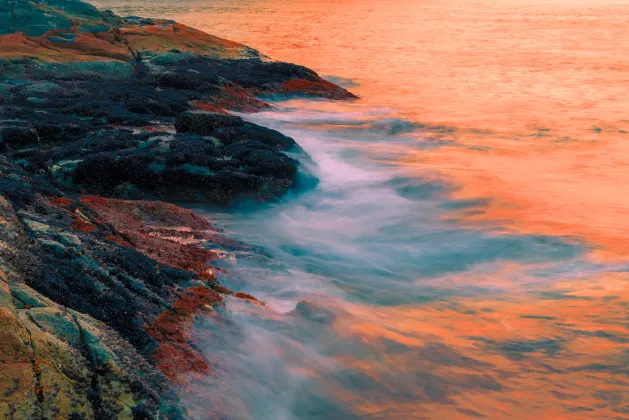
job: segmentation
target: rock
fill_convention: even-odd
[[[46,0],[45,2],[15,1],[5,1],[0,8],[0,35],[22,32],[30,36],[40,36],[51,30],[72,28],[72,18],[82,19],[86,21],[95,20],[99,21],[102,17],[96,8],[84,2],[77,0]]]
[[[324,324],[329,324],[333,323],[335,319],[335,315],[330,311],[326,309],[316,306],[314,303],[306,301],[300,301],[296,306],[295,310],[290,313],[297,316],[303,319],[314,322]]]
[[[240,127],[244,125],[244,120],[237,116],[219,113],[203,112],[185,112],[180,115],[177,120],[175,126],[178,132],[198,134],[204,136],[211,136],[217,128],[223,128]]]
[[[34,126],[27,122],[15,120],[4,121],[0,121],[0,150],[14,149],[37,145],[39,142],[39,137],[37,131]]]
[[[231,126],[222,126],[215,129],[212,136],[200,136],[195,134],[181,133],[174,134],[154,132],[135,133],[107,128],[75,141],[67,140],[65,144],[43,150],[31,148],[9,154],[31,173],[47,173],[58,187],[77,191],[122,198],[133,198],[205,201],[223,205],[242,199],[268,200],[277,197],[291,188],[297,187],[299,163],[283,152],[288,149],[299,152],[299,148],[293,140],[275,131],[245,121],[237,117],[224,115]]]
[[[217,133],[217,137],[210,138],[187,134],[144,136],[129,135],[129,142],[118,143],[120,139],[112,139],[111,150],[102,151],[107,142],[104,137],[102,144],[92,153],[84,148],[79,155],[58,154],[54,152],[47,154],[49,168],[62,162],[77,162],[71,166],[65,165],[64,179],[71,178],[72,188],[80,192],[87,191],[101,195],[125,198],[126,191],[132,188],[136,198],[203,201],[224,205],[240,199],[250,198],[264,200],[277,197],[295,185],[299,163],[273,147],[247,137],[246,133],[230,132],[229,136],[223,133]],[[270,143],[273,137],[263,132],[259,139]]]
[[[349,92],[324,80],[311,70],[293,64],[268,61],[248,48],[163,19],[121,18],[109,13],[96,13],[93,8],[78,1],[42,0],[35,6],[18,2],[20,16],[31,14],[35,20],[49,15],[49,31],[6,35],[0,44],[1,80],[7,91],[0,109],[2,143],[0,150],[32,174],[47,176],[57,187],[78,193],[130,199],[159,199],[209,202],[227,206],[241,200],[265,201],[276,198],[301,185],[299,181],[304,170],[289,152],[305,155],[294,140],[276,131],[246,121],[226,112],[225,108],[256,111],[270,106],[255,96],[262,94],[305,94],[342,99],[354,97]],[[177,132],[171,140],[158,141],[147,135],[157,126],[169,132],[175,125]],[[216,112],[190,112],[196,107],[206,108]],[[72,19],[72,28],[63,20],[64,16]]]
[[[0,215],[2,220],[0,257],[0,358],[4,366],[0,373],[0,418],[70,418],[78,416],[85,418],[132,418],[134,408],[142,401],[150,402],[147,413],[154,418],[158,415],[158,403],[165,412],[184,413],[175,396],[165,389],[166,379],[115,330],[84,313],[80,313],[63,306],[44,296],[27,283],[44,290],[36,277],[48,255],[60,259],[55,251],[38,247],[29,237],[11,203],[0,195]],[[55,235],[58,225],[40,222],[31,224],[42,242]],[[31,210],[27,216],[32,219],[37,216]]]
[[[316,80],[298,79],[295,79],[284,82],[279,89],[280,93],[292,95],[303,95],[337,100],[350,99],[357,99],[357,97],[346,90],[328,81],[321,79]]]
[[[291,150],[296,151],[300,151],[299,147],[293,139],[282,134],[277,131],[246,121],[239,117],[225,114],[208,112],[186,112],[180,115],[175,126],[178,132],[193,133],[205,136],[212,136],[218,138],[228,144],[250,140],[254,140],[272,148],[287,151]]]
[[[81,197],[81,202],[96,212],[100,219],[116,228],[117,234],[108,236],[108,239],[122,246],[135,249],[163,264],[193,272],[201,279],[214,282],[216,278],[208,263],[217,258],[215,253],[199,245],[202,240],[229,244],[212,226],[208,221],[189,211],[167,203],[146,201],[131,201],[110,199],[94,196]]]

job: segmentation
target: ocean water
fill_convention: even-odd
[[[629,166],[629,0],[300,0],[99,0],[94,3],[122,14],[167,17],[259,49],[273,58],[307,65],[358,94],[362,100],[346,103],[309,100],[278,101],[272,110],[243,117],[293,136],[312,158],[304,163],[322,180],[316,190],[258,207],[225,212],[202,206],[193,207],[232,235],[257,247],[225,258],[223,283],[233,289],[250,293],[267,303],[263,306],[230,299],[225,313],[200,316],[194,332],[214,372],[180,391],[195,418],[266,419],[629,419],[629,202],[626,198]]]

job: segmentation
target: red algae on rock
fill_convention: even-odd
[[[226,287],[219,284],[214,287],[214,290],[218,292],[218,293],[230,295],[234,295],[234,292]]]
[[[96,226],[80,218],[76,218],[72,223],[72,228],[79,231],[84,232],[91,232],[95,230]]]
[[[250,294],[242,292],[236,292],[234,296],[240,299],[256,301],[256,302],[260,302],[255,297]]]
[[[209,112],[227,114],[227,111],[222,107],[213,103],[201,101],[195,101],[191,103],[194,107],[202,111]]]
[[[174,383],[182,384],[186,382],[185,375],[204,374],[210,374],[210,366],[200,353],[195,348],[193,339],[190,333],[195,314],[209,309],[222,301],[221,296],[215,291],[203,286],[189,288],[181,297],[174,301],[171,308],[160,315],[152,322],[145,326],[146,331],[159,342],[159,346],[155,351],[153,356],[159,369]]]
[[[94,196],[80,197],[80,201],[98,214],[102,220],[115,228],[122,235],[114,235],[107,237],[122,246],[130,246],[161,263],[195,273],[200,279],[215,282],[216,278],[211,267],[206,264],[217,257],[214,252],[200,246],[199,241],[212,239],[216,231],[208,221],[193,212],[168,203],[151,201],[135,201],[110,199]]]
[[[246,89],[234,84],[223,87],[220,91],[215,94],[212,100],[218,106],[224,109],[231,109],[248,113],[255,113],[272,107],[271,105],[261,100],[256,98],[253,91]]]
[[[223,302],[220,293],[234,296],[237,298],[263,304],[250,294],[241,292],[235,293],[227,288],[216,283],[216,277],[207,262],[218,257],[214,252],[200,246],[199,241],[216,239],[217,232],[210,222],[191,211],[174,205],[162,202],[118,200],[92,196],[80,197],[80,202],[96,213],[103,222],[109,224],[119,233],[108,235],[107,239],[123,246],[131,247],[164,264],[194,273],[202,280],[212,282],[212,288],[202,285],[190,287],[178,293],[167,310],[158,315],[154,320],[145,324],[144,328],[159,344],[153,355],[158,368],[174,383],[185,384],[187,375],[210,374],[210,368],[207,362],[199,352],[189,332],[196,314],[206,311],[211,311],[212,307]]]
[[[117,243],[119,245],[131,248],[134,246],[131,244],[126,240],[120,236],[116,234],[114,235],[107,235],[106,238],[109,241]]]
[[[252,90],[241,87],[235,84],[222,87],[210,98],[206,101],[193,101],[192,105],[199,110],[207,112],[221,113],[225,114],[229,110],[247,113],[256,113],[273,107],[271,105],[257,98]]]
[[[97,229],[97,226],[89,219],[84,215],[80,211],[76,206],[76,201],[72,199],[64,197],[54,197],[49,200],[51,204],[64,210],[72,217],[72,228],[78,231],[88,233]],[[93,222],[100,223],[98,219]]]
[[[198,242],[211,239],[216,231],[208,221],[191,211],[164,202],[134,201],[111,199],[94,196],[80,197],[80,202],[96,213],[106,223],[112,226],[118,233],[107,236],[107,239],[120,245],[133,248],[163,264],[182,269],[196,274],[200,280],[212,282],[213,288],[216,278],[207,262],[217,257],[215,253],[202,247]],[[211,310],[213,306],[221,303],[222,299],[219,293],[204,285],[197,285],[177,292],[168,309],[143,326],[145,331],[158,342],[158,346],[154,351],[152,357],[158,367],[171,382],[182,385],[186,384],[188,375],[210,374],[210,368],[207,362],[199,352],[189,332],[196,314]],[[215,286],[222,292],[233,293],[223,286]]]
[[[151,355],[158,369],[173,383],[186,385],[188,375],[209,374],[211,370],[208,363],[198,350],[190,333],[195,314],[212,311],[214,306],[223,303],[220,293],[233,294],[229,289],[216,283],[216,278],[207,262],[217,257],[215,253],[202,247],[201,242],[211,240],[218,233],[208,221],[189,210],[165,202],[120,200],[87,195],[78,200],[62,197],[50,198],[49,202],[72,216],[72,227],[79,227],[81,232],[89,233],[102,226],[102,231],[111,231],[104,239],[125,247],[132,248],[163,264],[182,269],[195,274],[199,280],[188,288],[171,288],[170,303],[166,309],[153,318],[149,317],[143,327],[146,332],[157,341],[157,347]],[[91,214],[92,219],[88,219],[83,213]],[[248,299],[255,300],[252,296],[242,294]],[[201,282],[211,282],[211,288]]]

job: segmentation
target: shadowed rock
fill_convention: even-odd
[[[0,150],[4,151],[8,149],[37,145],[39,141],[38,133],[34,126],[29,123],[18,120],[6,121],[0,121]]]

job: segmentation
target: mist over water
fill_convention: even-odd
[[[350,419],[354,418],[629,419],[629,223],[625,184],[629,176],[629,96],[623,94],[629,81],[629,2],[621,0],[492,1],[488,0],[396,1],[261,0],[231,1],[100,0],[95,3],[121,13],[171,17],[214,34],[246,43],[275,58],[307,65],[358,93],[362,100],[350,103],[298,100],[276,103],[273,110],[243,117],[293,136],[309,155],[302,163],[321,180],[315,189],[268,204],[226,212],[201,206],[193,207],[231,235],[254,246],[251,251],[232,253],[221,262],[228,273],[220,278],[227,287],[255,295],[265,306],[229,299],[225,312],[199,317],[194,333],[213,367],[213,374],[181,392],[196,418],[271,419]]]
[[[231,300],[227,306],[227,322],[219,315],[198,322],[196,333],[217,371],[206,382],[198,383],[198,393],[189,402],[200,418],[211,408],[230,413],[231,418],[306,419],[329,418],[430,418],[446,412],[465,418],[479,413],[476,401],[456,401],[461,394],[508,400],[514,407],[504,409],[505,416],[521,403],[509,393],[518,391],[506,377],[517,374],[488,361],[498,353],[522,366],[530,353],[552,360],[561,356],[563,342],[532,327],[509,326],[497,307],[519,293],[527,300],[561,298],[562,291],[553,289],[560,279],[591,276],[610,269],[586,260],[587,245],[568,237],[508,233],[494,226],[467,228],[442,215],[452,212],[482,212],[487,200],[454,200],[451,193],[458,187],[434,171],[411,171],[394,164],[397,152],[372,154],[371,144],[384,142],[392,148],[408,146],[413,131],[395,129],[404,124],[384,110],[367,109],[363,115],[351,105],[333,112],[318,103],[299,102],[246,118],[296,137],[312,159],[303,163],[321,179],[317,189],[255,209],[225,213],[194,207],[232,235],[262,249],[237,255],[224,263],[231,275],[222,277],[222,282],[234,290],[242,290],[264,300],[266,307]],[[518,320],[549,321],[551,306],[537,310],[528,308],[517,314]]]

